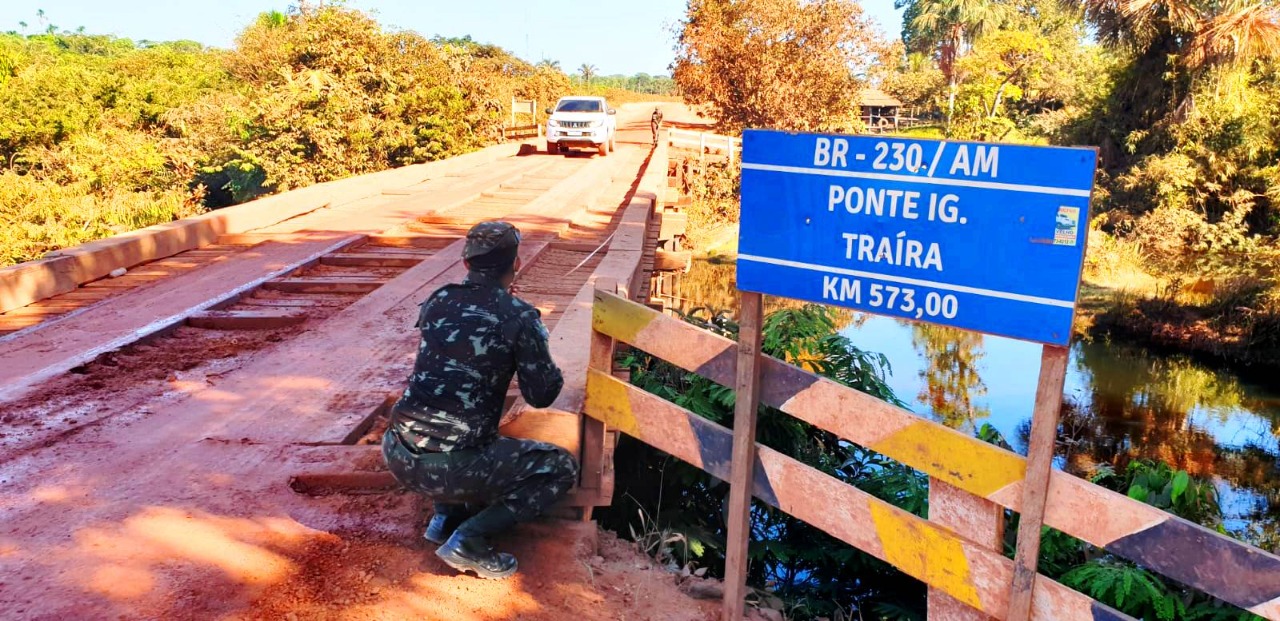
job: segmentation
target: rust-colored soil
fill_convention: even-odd
[[[596,532],[590,523],[549,522],[521,527],[498,545],[518,554],[522,570],[513,581],[491,582],[455,574],[437,560],[419,534],[428,514],[423,500],[407,493],[307,497],[290,489],[290,475],[306,469],[372,467],[343,460],[355,454],[377,459],[368,447],[344,447],[340,442],[404,376],[411,361],[413,307],[428,285],[461,276],[456,260],[436,258],[409,269],[315,265],[306,276],[333,279],[374,276],[387,283],[366,296],[260,290],[235,304],[241,309],[305,308],[306,323],[278,330],[206,330],[187,327],[112,351],[66,374],[40,381],[29,394],[0,405],[0,617],[7,619],[548,619],[690,621],[715,618],[717,605],[683,595],[677,580],[622,543]],[[568,277],[564,273],[588,254],[580,247],[605,240],[617,217],[608,208],[623,203],[635,177],[621,172],[640,163],[647,148],[646,110],[632,110],[615,155],[604,161],[589,157],[502,164],[530,173],[498,197],[456,207],[459,217],[495,217],[578,170],[609,179],[595,212],[574,220],[562,236],[573,248],[553,246],[521,283],[532,302],[546,304],[551,321],[574,285],[585,281],[599,256]],[[428,211],[432,196],[389,198],[315,213],[290,222],[289,228],[305,229],[307,218],[346,232],[380,232]],[[131,295],[165,304],[171,277],[189,283],[202,273],[210,293],[256,249],[222,259],[218,267],[171,274],[108,298],[117,327],[146,316],[148,308],[125,300]],[[53,335],[41,356],[73,339],[56,337],[66,325],[83,325],[74,342],[90,343],[103,324],[72,318],[43,327]],[[556,224],[538,213],[523,216],[530,227]],[[431,182],[455,198],[467,194],[445,181]],[[475,175],[457,182],[482,185]]]
[[[216,384],[221,376],[235,370],[247,362],[254,353],[268,348],[308,329],[306,324],[282,329],[254,331],[220,331],[181,327],[166,336],[129,346],[100,356],[92,362],[48,381],[20,400],[0,404],[0,463],[67,438],[88,427],[113,417],[119,422],[143,420],[159,404],[182,398],[193,390]],[[323,315],[331,314],[337,308],[322,308]]]
[[[422,502],[408,495],[395,495],[341,500],[337,513],[348,515],[395,514],[397,505],[411,505],[420,519],[378,525],[354,524],[336,530],[335,536],[301,547],[289,558],[300,570],[291,581],[268,589],[251,605],[252,615],[234,618],[354,621],[399,619],[495,621],[499,620],[662,621],[709,621],[717,617],[718,605],[693,599],[680,591],[676,575],[666,572],[609,533],[597,533],[593,524],[548,521],[525,526],[496,544],[518,556],[521,571],[508,581],[490,581],[457,574],[434,557],[434,545],[420,538],[420,527],[429,515]]]

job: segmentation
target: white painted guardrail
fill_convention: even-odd
[[[696,149],[700,154],[717,153],[726,154],[731,162],[741,154],[742,142],[740,138],[703,132],[698,132],[671,128],[667,130],[668,134],[668,145],[673,148],[684,149]]]

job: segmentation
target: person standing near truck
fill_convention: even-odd
[[[658,143],[658,136],[662,121],[663,121],[663,116],[659,108],[655,107],[655,108],[651,116],[651,124],[653,144],[656,147]]]

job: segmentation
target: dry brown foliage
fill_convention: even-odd
[[[673,76],[689,103],[709,105],[722,125],[731,130],[746,127],[769,127],[793,130],[830,129],[856,113],[857,97],[864,84],[859,71],[879,43],[874,28],[864,16],[859,3],[848,0],[689,0],[686,18],[680,25]]]

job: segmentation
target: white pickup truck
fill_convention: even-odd
[[[608,107],[604,97],[584,96],[562,97],[553,109],[548,111],[549,116],[546,129],[547,151],[552,154],[567,152],[573,148],[594,148],[602,157],[615,149],[616,121],[616,111]]]

